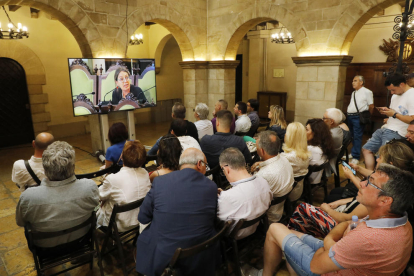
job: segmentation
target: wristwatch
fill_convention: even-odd
[[[397,114],[397,113],[396,111],[392,117],[395,119]]]

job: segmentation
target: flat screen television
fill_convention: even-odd
[[[78,58],[69,58],[68,61],[72,100],[74,116],[80,116],[96,114],[103,114],[111,112],[138,109],[156,106],[157,100],[156,90],[155,59],[127,59],[105,58],[88,59]]]

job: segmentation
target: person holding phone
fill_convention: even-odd
[[[353,138],[353,144],[350,156],[351,160],[350,163],[354,164],[358,164],[361,152],[362,140],[365,125],[361,123],[359,114],[365,111],[368,111],[372,114],[374,108],[373,99],[373,92],[370,90],[364,87],[365,83],[364,76],[358,75],[353,78],[352,85],[355,90],[351,96],[350,103],[347,109],[347,116],[348,124],[351,134]]]

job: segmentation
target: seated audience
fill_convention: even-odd
[[[260,124],[260,119],[258,115],[259,105],[259,103],[257,99],[249,99],[247,103],[247,108],[248,116],[251,122],[251,127],[247,135],[248,136],[253,137],[257,130]]]
[[[228,148],[221,153],[219,161],[224,174],[233,188],[225,191],[219,190],[217,217],[223,221],[235,221],[228,232],[229,234],[237,222],[242,219],[248,220],[252,220],[264,214],[268,209],[273,198],[273,195],[266,180],[257,175],[253,176],[248,173],[246,169],[246,163],[242,154],[237,148]],[[242,239],[254,233],[259,223],[238,231],[235,239]]]
[[[207,159],[202,152],[193,148],[184,151],[180,158],[180,170],[155,178],[151,188],[144,200],[138,216],[138,221],[143,224],[152,223],[139,235],[137,243],[136,266],[137,272],[147,275],[161,275],[164,269],[168,264],[177,248],[189,248],[213,237],[217,233],[214,227],[217,205],[217,185],[205,177]],[[177,267],[183,275],[203,275],[207,276],[214,275],[217,262],[220,258],[220,252],[219,243],[191,258],[177,261]]]
[[[108,132],[108,138],[111,144],[111,146],[107,148],[105,159],[105,168],[109,168],[114,164],[123,165],[122,161],[120,157],[127,139],[128,139],[128,132],[126,127],[123,123],[119,122],[113,124],[110,128]]]
[[[180,142],[183,151],[188,148],[195,148],[201,150],[199,143],[192,137],[187,135],[186,134],[186,124],[185,120],[179,119],[174,119],[171,123],[171,134],[175,135],[178,139]]]
[[[309,161],[311,154],[307,147],[306,130],[302,123],[294,122],[289,124],[286,130],[285,141],[283,145],[283,152],[279,154],[287,159],[292,167],[294,176],[295,177],[306,175],[308,171]],[[291,201],[295,201],[301,197],[303,190],[303,178],[290,193],[289,198]]]
[[[172,108],[172,115],[171,115],[173,119],[183,119],[186,125],[186,135],[193,137],[198,143],[199,141],[198,132],[196,127],[195,124],[185,119],[186,113],[186,109],[184,105],[182,103],[176,102]],[[157,154],[159,143],[162,137],[160,137],[156,142],[152,148],[148,151],[148,156],[153,156]],[[171,127],[168,132],[169,135],[171,132]]]
[[[324,163],[331,158],[335,157],[333,142],[331,133],[327,125],[323,121],[322,119],[309,119],[306,124],[306,128],[308,144],[308,149],[311,153],[311,157],[309,165],[320,165]],[[311,184],[315,184],[320,183],[322,175],[322,171],[312,173],[309,177]]]
[[[150,178],[151,184],[156,176],[164,175],[179,169],[179,160],[182,150],[180,142],[176,136],[172,134],[167,134],[160,139],[159,148],[157,154],[157,162],[158,166],[157,170],[150,173]]]
[[[339,125],[342,119],[342,111],[336,108],[329,108],[324,112],[323,120],[329,128],[332,135],[334,150],[334,156],[329,159],[329,166],[326,166],[326,175],[329,176],[333,173],[337,174],[336,169],[336,163],[338,155],[341,150],[343,142],[343,132]]]
[[[407,128],[407,133],[403,139],[398,139],[396,140],[402,142],[405,144],[410,147],[411,150],[414,151],[414,120],[412,121],[411,121]]]
[[[352,135],[348,126],[345,122],[346,122],[346,118],[345,114],[341,111],[342,115],[342,120],[339,125],[339,126],[342,130],[343,134],[343,143],[344,145],[351,141],[352,139]]]
[[[239,101],[241,102],[236,103],[235,107],[234,108],[234,112],[237,117],[237,119],[235,123],[235,131],[241,133],[246,133],[250,130],[251,126],[251,122],[249,118],[246,113],[247,113],[247,107],[246,103]]]
[[[261,272],[253,268],[245,270],[245,275],[261,275],[272,276],[282,259],[283,250],[291,274],[306,275],[400,275],[404,270],[409,260],[412,249],[413,237],[412,227],[407,218],[406,210],[411,206],[414,195],[414,175],[389,164],[381,164],[375,172],[365,181],[361,183],[357,199],[360,204],[365,206],[368,211],[368,216],[360,221],[356,228],[351,230],[349,221],[338,224],[323,240],[292,230],[281,224],[272,224],[268,230],[264,248],[264,268]]]
[[[414,118],[414,89],[407,84],[406,81],[405,76],[399,73],[395,73],[388,76],[385,82],[386,88],[390,91],[393,96],[391,97],[390,108],[386,107],[379,107],[378,109],[381,114],[388,117],[386,124],[381,128],[375,131],[372,136],[362,148],[362,153],[363,151],[365,165],[367,169],[373,170],[375,166],[375,155],[379,148],[387,142],[393,139],[401,139],[405,137],[408,125]]]
[[[196,118],[196,122],[194,123],[197,129],[199,139],[201,140],[204,135],[209,134],[207,135],[212,135],[214,134],[213,130],[213,126],[210,120],[207,119],[209,113],[209,109],[207,105],[203,103],[198,103],[194,110],[194,117]]]
[[[43,178],[45,178],[44,169],[42,163],[42,155],[45,149],[54,141],[54,137],[50,133],[42,132],[36,136],[35,140],[32,141],[32,145],[34,149],[34,154],[28,161],[24,160],[20,160],[16,161],[13,165],[12,174],[12,181],[18,186],[20,191],[23,192],[30,187],[38,186]],[[30,167],[34,175],[29,171]]]
[[[293,170],[288,160],[283,156],[279,154],[281,143],[280,145],[280,140],[275,132],[271,131],[264,131],[259,133],[256,145],[257,147],[257,152],[263,162],[255,163],[252,167],[252,171],[257,175],[263,177],[268,183],[274,197],[280,197],[285,195],[291,191],[294,181]],[[275,222],[279,221],[283,213],[284,201],[280,203],[270,207],[267,213],[270,222]]]
[[[97,212],[97,228],[103,226],[107,227],[115,204],[122,205],[138,200],[145,197],[149,190],[151,185],[147,171],[141,167],[144,163],[146,159],[146,152],[145,148],[140,141],[136,140],[134,141],[126,141],[121,157],[123,161],[123,166],[119,172],[115,174],[110,174],[104,179],[103,183],[99,188],[99,195],[101,203],[100,208]],[[137,216],[138,216],[139,208],[128,212],[118,214],[116,218],[118,231],[122,232],[130,230],[138,225]]]
[[[276,132],[279,138],[282,142],[283,143],[286,131],[287,125],[287,124],[284,117],[284,112],[282,107],[278,105],[271,105],[268,113],[268,117],[271,121],[270,120],[269,128],[268,130]]]
[[[99,203],[99,197],[98,188],[94,181],[89,179],[76,179],[75,174],[75,152],[72,146],[65,142],[57,141],[47,147],[43,153],[42,162],[46,178],[43,179],[40,186],[31,188],[21,194],[19,201],[16,208],[16,224],[23,227],[26,222],[30,222],[34,231],[49,232],[64,230],[81,224],[91,217],[92,212]],[[75,245],[82,242],[83,238],[90,228],[87,226],[67,235],[37,240],[36,245],[43,248],[51,248],[71,241],[70,245]],[[60,247],[54,249],[58,250]]]
[[[385,163],[393,165],[403,170],[414,172],[414,153],[404,143],[398,142],[390,142],[380,148],[378,152],[377,164],[376,167],[381,163]],[[327,204],[328,203],[341,199],[346,198],[353,197],[357,196],[358,190],[360,186],[361,179],[355,175],[348,169],[345,167],[343,168],[345,177],[351,180],[352,183],[348,184],[344,187],[334,188],[326,199]],[[363,167],[353,164],[349,165],[358,173],[364,177],[367,177],[374,172]]]
[[[217,132],[216,125],[216,121],[217,115],[220,110],[227,110],[228,106],[228,102],[223,99],[219,99],[215,105],[215,109],[213,112],[213,118],[211,121],[213,126],[213,130],[215,134]],[[230,130],[231,133],[235,133],[235,118],[233,117],[231,125]]]
[[[231,124],[233,119],[233,116],[231,112],[227,110],[222,110],[217,113],[217,117],[216,124],[217,132],[213,135],[207,135],[202,138],[200,145],[202,150],[206,156],[210,168],[213,168],[219,165],[219,157],[223,150],[230,147],[234,147],[239,149],[243,153],[246,163],[251,164],[252,161],[251,154],[244,141],[243,138],[232,134],[230,131]]]

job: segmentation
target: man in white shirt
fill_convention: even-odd
[[[366,111],[368,111],[372,114],[374,108],[373,99],[373,95],[372,91],[364,87],[365,81],[364,76],[358,75],[353,78],[352,85],[355,90],[351,96],[350,103],[347,109],[347,120],[350,131],[353,138],[353,145],[350,156],[350,157],[354,158],[350,162],[354,164],[358,164],[360,158],[363,134],[365,127],[360,121],[359,113]]]
[[[258,138],[256,141],[257,152],[263,162],[255,163],[252,167],[252,171],[257,172],[256,175],[263,177],[268,183],[273,194],[273,197],[280,197],[289,193],[292,189],[294,181],[293,169],[288,160],[283,156],[279,154],[281,143],[276,133],[272,131],[264,131],[259,133]],[[283,213],[284,201],[276,205],[270,207],[267,213],[269,221],[271,223],[279,221]]]
[[[329,160],[330,165],[326,169],[327,176],[330,176],[333,171],[336,175],[335,163],[338,155],[341,150],[343,142],[343,132],[339,125],[342,120],[342,113],[340,109],[334,108],[330,108],[325,111],[323,117],[323,121],[329,128],[332,135],[334,147],[335,156]]]
[[[194,110],[194,116],[196,120],[195,125],[197,129],[198,133],[199,140],[201,140],[204,135],[212,135],[214,134],[213,130],[213,126],[211,121],[207,119],[209,113],[209,109],[207,105],[204,103],[198,103]]]
[[[228,232],[229,234],[237,222],[242,219],[252,220],[264,214],[268,209],[273,196],[267,181],[260,176],[253,176],[248,173],[246,169],[246,163],[243,155],[239,149],[235,148],[228,148],[221,153],[219,160],[220,165],[227,179],[233,188],[225,191],[219,190],[217,217],[223,221],[229,221],[233,219],[234,223]],[[242,239],[254,233],[259,223],[238,231],[235,239]]]
[[[45,178],[44,169],[42,163],[42,155],[47,146],[54,142],[54,138],[52,134],[43,132],[36,136],[35,140],[32,141],[32,145],[34,149],[34,154],[28,161],[29,165],[37,177],[40,181]],[[25,165],[24,160],[19,160],[14,163],[12,171],[12,180],[19,188],[21,192],[25,191],[27,187],[38,186],[36,182],[30,174]]]
[[[235,123],[236,127],[235,128],[235,132],[247,133],[250,129],[252,124],[250,119],[247,115],[247,107],[246,103],[239,101],[241,102],[236,103],[235,107],[234,108],[234,112],[238,117],[238,118]]]
[[[380,129],[376,130],[368,141],[363,147],[363,152],[366,168],[370,170],[374,170],[375,162],[375,157],[374,155],[382,145],[393,139],[403,139],[407,132],[408,125],[414,118],[414,89],[407,85],[405,78],[403,75],[396,73],[394,75],[388,76],[385,82],[385,85],[392,95],[390,106],[390,108],[386,107],[379,107],[378,109],[380,113],[388,117],[387,123]]]
[[[180,142],[183,149],[183,151],[189,148],[195,148],[200,150],[201,152],[201,148],[198,142],[192,137],[187,135],[186,132],[187,132],[186,125],[186,121],[182,119],[174,119],[171,124],[171,134],[175,135],[178,139]]]

